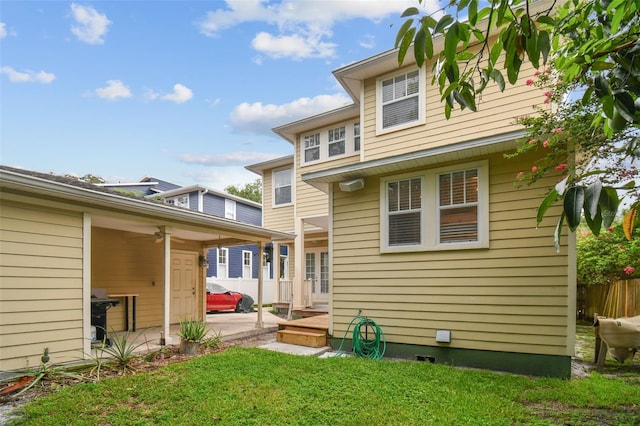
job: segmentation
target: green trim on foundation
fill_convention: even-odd
[[[427,346],[392,343],[386,343],[385,358],[398,358],[416,360],[420,357],[427,362],[431,358],[435,358],[435,362],[457,366],[486,369],[521,374],[565,378],[571,378],[571,356],[530,354],[510,352],[490,351],[454,348],[442,346]],[[345,339],[341,351],[348,352],[352,351],[351,340]],[[332,348],[338,348],[342,342],[342,339],[332,338],[331,343]]]

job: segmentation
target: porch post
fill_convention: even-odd
[[[262,265],[263,254],[264,248],[264,244],[261,240],[258,244],[258,249],[259,257],[260,261],[258,271],[258,299],[257,303],[258,305],[257,316],[257,320],[255,328],[264,328],[263,319],[262,305],[263,301],[263,279],[264,273]]]
[[[293,309],[305,308],[306,292],[304,284],[305,280],[305,260],[304,227],[304,220],[296,218],[294,230],[295,234],[294,251],[294,273],[293,288],[292,305]]]
[[[276,242],[272,242],[273,250],[272,255],[273,275],[273,279],[275,284],[274,287],[275,291],[274,298],[274,303],[281,302],[280,297],[280,245]]]
[[[164,235],[163,244],[164,242],[164,281],[163,286],[164,292],[163,329],[163,336],[165,340],[165,344],[171,344],[170,329],[170,310],[171,288],[171,227],[164,227],[162,231]]]

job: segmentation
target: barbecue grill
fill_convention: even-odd
[[[96,340],[91,342],[101,343],[104,341],[106,345],[110,346],[111,342],[110,339],[106,338],[107,316],[107,310],[119,303],[119,299],[109,299],[106,290],[102,288],[93,288],[91,298],[91,325],[95,327],[96,331]]]

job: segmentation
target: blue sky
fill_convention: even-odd
[[[404,8],[418,5],[418,0],[178,1],[39,2],[1,0],[0,7],[0,164],[56,174],[94,174],[112,182],[136,181],[149,175],[183,185],[199,184],[217,189],[253,181],[258,176],[245,170],[244,166],[292,153],[292,146],[271,132],[270,128],[352,102],[331,75],[332,70],[392,48]]]

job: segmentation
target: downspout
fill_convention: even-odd
[[[163,332],[162,336],[164,336],[165,344],[171,344],[170,329],[170,322],[171,276],[171,227],[163,227],[162,231],[164,235],[163,243],[164,241],[164,283],[163,287],[164,291]]]
[[[204,190],[198,192],[198,211],[200,212],[204,212],[204,203],[203,198],[209,191],[209,190],[205,188]]]
[[[83,213],[83,232],[82,263],[82,278],[83,322],[83,358],[91,353],[91,338],[87,338],[91,335],[91,302],[92,270],[91,266],[92,258],[92,219],[91,215],[87,213]]]

